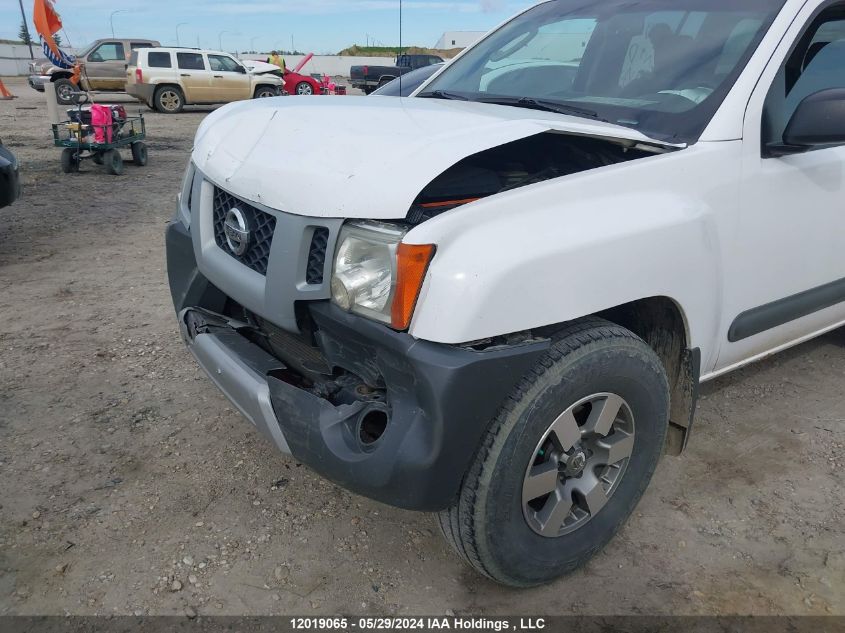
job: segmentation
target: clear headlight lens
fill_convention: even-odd
[[[344,310],[359,314],[387,324],[391,324],[391,311],[396,285],[396,254],[398,246],[408,230],[396,225],[377,222],[347,223],[341,231],[336,252],[331,287],[333,301]]]

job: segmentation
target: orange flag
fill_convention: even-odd
[[[37,32],[43,40],[46,48],[49,48],[55,56],[60,57],[61,53],[53,35],[63,28],[60,16],[55,11],[52,0],[35,0],[33,12],[33,21]]]

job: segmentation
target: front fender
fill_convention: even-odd
[[[680,306],[688,321],[690,347],[702,347],[705,364],[716,355],[715,343],[721,308],[721,253],[735,213],[738,188],[739,142],[697,145],[681,151],[602,168],[516,190],[461,207],[416,227],[405,239],[412,244],[436,243],[437,251],[421,293],[411,329],[412,336],[442,343],[457,344],[568,321],[640,299],[656,296],[669,297]]]

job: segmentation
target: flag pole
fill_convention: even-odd
[[[34,54],[32,46],[32,38],[29,31],[28,26],[27,20],[22,0],[19,0],[19,3],[24,26],[26,32],[31,59],[35,60],[34,59]]]

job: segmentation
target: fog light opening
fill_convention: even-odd
[[[358,429],[359,440],[363,446],[370,447],[377,443],[385,433],[388,423],[388,416],[386,411],[379,409],[371,409],[363,414],[359,420]]]

